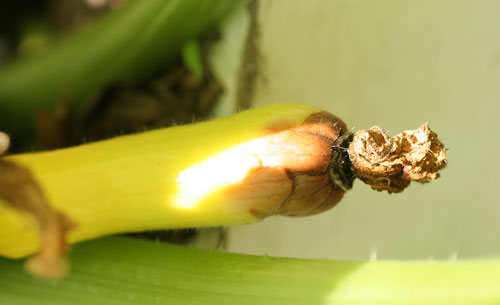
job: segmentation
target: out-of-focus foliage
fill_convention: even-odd
[[[34,113],[39,109],[54,111],[63,96],[68,96],[72,106],[77,109],[90,96],[97,93],[102,87],[111,83],[137,80],[171,60],[179,51],[185,42],[191,40],[212,26],[235,6],[245,1],[223,0],[209,0],[205,1],[189,0],[178,1],[174,0],[149,0],[147,1],[129,1],[126,6],[102,18],[86,29],[59,42],[38,54],[15,61],[0,71],[0,129],[13,134],[28,136],[33,133]]]

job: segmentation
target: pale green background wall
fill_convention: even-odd
[[[500,162],[494,160],[500,156],[499,116],[500,112],[500,1],[451,0],[447,1],[420,1],[286,0],[263,0],[261,4],[262,46],[267,82],[259,82],[256,104],[284,101],[314,104],[340,116],[354,129],[368,128],[378,123],[393,135],[404,129],[414,129],[427,120],[449,149],[449,166],[438,181],[424,186],[415,184],[403,194],[389,195],[372,191],[359,181],[339,206],[325,214],[304,219],[273,218],[258,224],[232,228],[228,236],[228,248],[232,251],[288,256],[366,259],[375,249],[379,258],[430,258],[500,256],[500,201],[498,197],[500,186],[496,173],[500,171]]]

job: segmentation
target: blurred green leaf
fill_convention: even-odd
[[[0,70],[0,129],[12,133],[28,135],[33,133],[34,114],[40,107],[51,112],[55,109],[60,98],[65,94],[71,98],[72,106],[77,108],[89,97],[105,85],[116,82],[137,80],[153,71],[173,58],[178,53],[185,42],[194,38],[202,32],[213,26],[234,7],[243,4],[245,0],[142,0],[129,2],[126,6],[97,21],[87,29],[57,43],[40,54],[16,61]]]
[[[182,49],[182,57],[185,64],[192,74],[198,79],[202,78],[203,74],[203,65],[201,57],[201,53],[199,45],[196,40],[191,40],[184,45]]]
[[[147,241],[114,237],[76,244],[70,257],[72,272],[65,280],[57,282],[36,279],[22,271],[22,262],[0,258],[0,303],[5,305],[52,304],[215,304],[219,305],[226,304],[287,304],[371,304],[397,305],[412,304],[500,304],[500,260],[440,262],[358,262],[280,258],[264,256],[252,256],[213,251],[190,249]]]

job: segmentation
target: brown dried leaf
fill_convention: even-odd
[[[63,257],[66,253],[68,248],[65,238],[67,231],[71,229],[74,225],[66,216],[50,207],[40,187],[29,171],[29,170],[13,162],[2,159],[0,159],[0,199],[14,209],[32,216],[39,225],[40,229],[40,238],[41,242],[39,254],[29,260],[26,265],[27,270],[33,274],[44,277],[59,278],[65,275],[67,271],[67,264]],[[3,143],[5,143],[2,138],[5,133],[0,133],[0,151],[6,148]]]

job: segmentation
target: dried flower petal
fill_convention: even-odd
[[[426,123],[419,128],[403,132],[391,138],[387,134],[384,130],[377,126],[367,130],[361,130],[355,133],[353,140],[349,147],[349,154],[352,164],[352,169],[356,176],[376,190],[381,191],[385,190],[390,193],[403,191],[413,180],[423,183],[437,179],[439,175],[438,171],[446,166],[446,151],[443,145],[439,140],[437,134],[432,131]]]

